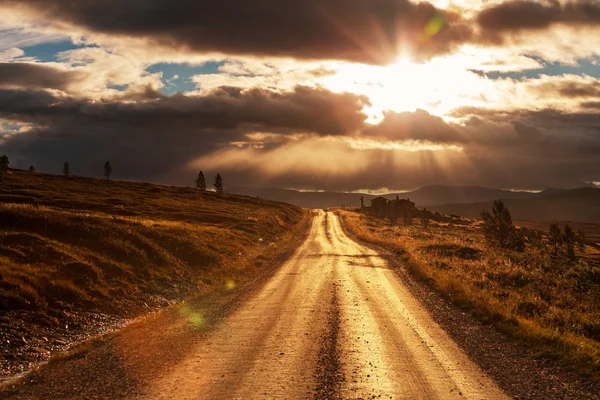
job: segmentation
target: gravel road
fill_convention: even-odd
[[[353,241],[342,231],[337,215],[321,212],[314,219],[308,239],[257,294],[238,309],[207,337],[190,350],[186,358],[147,388],[139,397],[151,399],[257,399],[272,398],[301,399],[314,397],[323,378],[318,365],[324,351],[334,352],[339,363],[334,371],[329,367],[324,381],[336,388],[329,396],[343,398],[444,398],[503,399],[504,394],[459,348],[433,320],[377,253]],[[322,346],[322,338],[328,337],[332,315],[339,317],[334,346]]]
[[[255,284],[194,300],[125,328],[119,333],[68,358],[51,363],[16,386],[0,393],[0,398],[13,399],[364,399],[370,398],[407,399],[518,399],[557,398],[595,399],[597,392],[566,374],[547,368],[520,346],[454,308],[435,294],[413,282],[387,260],[384,252],[359,244],[345,233],[335,213],[316,212],[307,235],[296,238],[297,247],[285,262],[274,260],[272,269],[257,270]]]

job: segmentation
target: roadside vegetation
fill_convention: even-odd
[[[66,167],[64,176],[2,169],[0,191],[0,340],[3,344],[0,351],[0,366],[5,374],[15,357],[28,356],[32,359],[61,343],[72,334],[108,316],[129,318],[195,294],[230,290],[257,274],[270,255],[303,220],[304,211],[295,206],[254,198],[187,188],[110,180],[111,170],[108,162],[105,166],[105,179],[82,178],[68,175]]]
[[[509,211],[498,201],[492,211],[483,212],[483,221],[457,218],[452,218],[450,222],[437,222],[424,218],[409,225],[398,225],[354,211],[339,210],[345,228],[360,240],[383,247],[393,252],[412,275],[431,286],[455,304],[485,322],[494,324],[498,329],[525,342],[540,355],[554,359],[582,374],[598,379],[600,372],[600,244],[600,225],[580,224],[581,233],[576,233],[574,227],[563,224],[545,225],[535,224],[528,227],[515,227],[512,223]]]

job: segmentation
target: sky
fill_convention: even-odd
[[[220,172],[227,186],[280,187],[307,190],[408,190],[431,184],[474,185],[520,190],[600,185],[600,0],[432,0],[425,2],[402,0],[205,0],[0,0],[0,153],[8,155],[12,167],[59,173],[67,160],[74,175],[102,176],[104,162],[110,161],[115,179],[138,180],[177,185],[191,185],[200,169],[210,178]]]

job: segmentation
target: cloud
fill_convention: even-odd
[[[292,187],[325,190],[356,190],[367,187],[373,189],[384,187],[408,189],[430,184],[482,185],[497,187],[539,189],[552,186],[573,187],[588,181],[596,181],[600,173],[596,155],[600,152],[599,119],[591,114],[567,114],[551,110],[507,113],[500,110],[483,110],[471,109],[456,113],[468,118],[464,124],[445,122],[422,112],[395,114],[384,123],[385,129],[375,126],[372,130],[382,129],[392,139],[380,138],[375,142],[374,136],[346,137],[308,137],[267,147],[225,148],[200,157],[191,164],[191,168],[208,168],[225,173],[231,185],[246,185]]]
[[[67,90],[71,86],[81,82],[87,78],[89,75],[82,71],[72,70],[68,70],[55,66],[31,63],[4,63],[0,62],[0,88],[52,89]]]
[[[423,110],[418,109],[414,112],[404,112],[398,113],[389,111],[384,113],[384,118],[379,124],[365,129],[364,136],[370,136],[389,139],[387,140],[409,140],[426,141],[436,143],[460,143],[464,141],[460,133],[452,125],[447,123],[442,118],[433,115]]]
[[[570,1],[548,0],[533,1],[529,0],[509,0],[486,8],[478,14],[477,21],[480,27],[487,33],[499,33],[544,30],[555,24],[575,26],[600,26],[600,4],[594,0],[574,0]]]
[[[543,76],[538,80],[532,80],[527,83],[531,91],[537,95],[550,98],[564,98],[568,99],[591,98],[600,98],[600,80],[588,76],[568,75],[564,75],[557,78]]]
[[[39,26],[31,25],[26,28],[21,24],[25,21],[12,20],[10,16],[3,12],[3,17],[1,22],[0,20],[0,50],[37,45],[43,43],[54,42],[67,39],[69,37],[63,33],[47,32]],[[0,1],[0,6],[3,4]]]
[[[225,87],[197,96],[178,95],[138,101],[102,101],[71,96],[62,92],[49,90],[0,89],[0,119],[13,125],[29,127],[27,132],[6,134],[0,140],[0,150],[12,156],[16,166],[34,164],[39,170],[52,172],[61,160],[71,160],[76,174],[95,175],[95,165],[108,158],[122,169],[122,178],[161,181],[162,176],[174,170],[181,172],[182,166],[202,154],[207,154],[236,141],[247,140],[247,135],[271,134],[293,138],[297,135],[338,135],[351,134],[362,127],[367,116],[361,112],[367,99],[351,94],[336,94],[323,89],[298,87],[293,90],[280,92],[258,89],[243,90],[238,88]],[[176,178],[167,182],[181,182]]]
[[[407,47],[417,57],[425,57],[450,51],[455,44],[465,42],[472,34],[470,27],[463,23],[458,15],[435,7],[426,1],[415,4],[407,0],[291,0],[284,3],[278,0],[252,1],[217,0],[198,1],[194,0],[137,2],[124,2],[116,0],[89,0],[82,2],[75,0],[4,0],[0,3],[12,9],[28,10],[30,15],[53,23],[57,29],[70,30],[74,27],[95,34],[143,39],[149,44],[180,49],[184,51],[200,53],[220,53],[241,55],[289,57],[301,59],[339,59],[372,63],[386,63],[394,60],[403,47]]]
[[[0,118],[32,123],[42,121],[46,123],[96,124],[109,124],[150,128],[171,129],[175,128],[198,129],[232,129],[243,128],[249,131],[264,130],[291,132],[310,132],[327,135],[346,134],[361,128],[366,117],[361,110],[368,103],[366,99],[352,94],[336,94],[323,89],[300,87],[288,92],[276,92],[258,88],[247,90],[229,87],[223,87],[202,96],[185,96],[180,94],[142,102],[111,102],[93,101],[67,96],[60,96],[47,91],[21,90],[0,90]]]
[[[492,186],[537,189],[547,186],[572,186],[585,181],[600,181],[597,155],[600,151],[600,117],[595,113],[575,113],[546,109],[541,111],[463,108],[452,113],[457,122],[450,122],[421,110],[399,113],[388,112],[380,125],[367,125],[362,110],[365,99],[355,95],[333,93],[323,89],[300,87],[290,91],[230,88],[225,87],[197,97],[180,95],[139,101],[101,101],[74,97],[57,91],[27,90],[0,90],[0,119],[10,122],[4,129],[12,130],[0,142],[0,151],[8,154],[17,166],[26,167],[32,164],[42,171],[59,172],[63,161],[70,160],[75,174],[100,175],[102,163],[109,158],[120,178],[149,180],[157,182],[188,184],[199,167],[209,173],[222,172],[230,185],[255,185],[344,190],[385,187],[401,189],[436,183],[457,184],[478,184]]]

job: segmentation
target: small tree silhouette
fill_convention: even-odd
[[[65,162],[63,168],[63,174],[68,177],[70,175],[71,171],[70,166],[68,162]]]
[[[108,181],[109,179],[110,181],[110,176],[112,173],[112,169],[110,164],[109,161],[105,161],[107,162],[104,165],[104,175]]]
[[[197,189],[201,191],[205,191],[206,189],[206,182],[205,177],[202,171],[199,171],[198,175],[195,181],[195,185]]]
[[[223,180],[219,173],[215,176],[214,187],[216,191],[216,193],[221,194],[223,194],[224,190],[223,184]]]
[[[572,228],[568,225],[566,225],[562,236],[563,242],[565,246],[566,254],[567,258],[571,261],[576,261],[575,247],[577,243],[577,238],[575,233]]]
[[[0,157],[0,181],[4,179],[4,177],[8,171],[8,168],[10,163],[8,157],[5,155],[4,155]]]
[[[553,253],[555,256],[559,254],[562,244],[562,237],[561,230],[558,224],[559,223],[555,223],[550,226],[548,239],[549,243],[553,250]]]
[[[37,172],[36,171],[36,169],[32,164],[29,168],[28,172],[33,173]]]
[[[7,156],[5,155],[4,155],[0,157],[0,169],[1,171],[6,172],[8,169],[10,162]]]
[[[523,237],[517,230],[512,223],[512,218],[509,211],[505,206],[501,200],[495,200],[491,213],[486,210],[482,211],[481,214],[483,221],[483,229],[484,235],[488,244],[494,247],[519,251],[523,251],[525,246]]]

